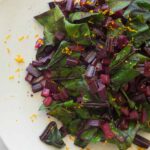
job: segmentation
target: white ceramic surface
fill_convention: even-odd
[[[32,97],[30,96],[32,93],[29,85],[24,81],[25,73],[25,69],[29,62],[35,57],[35,53],[34,46],[36,39],[35,35],[40,34],[38,35],[42,36],[42,30],[41,26],[36,23],[32,17],[44,11],[48,10],[47,2],[50,0],[0,0],[0,137],[2,137],[7,146],[11,150],[55,150],[56,148],[49,146],[44,145],[46,144],[41,143],[38,137],[48,123],[50,119],[47,118],[44,112],[39,112],[38,109],[41,104],[42,98],[37,94]],[[87,147],[93,150],[118,150],[115,146],[104,144],[92,144]],[[80,148],[75,147],[72,140],[68,137],[64,139],[68,146],[63,149],[65,150],[79,150]],[[17,64],[14,59],[19,54],[24,57],[26,63],[22,64]],[[9,79],[10,76],[14,76],[14,79],[10,80]],[[18,67],[21,71],[19,72],[15,72]],[[131,149],[136,150],[137,148],[133,146]],[[7,51],[10,50],[10,53]]]

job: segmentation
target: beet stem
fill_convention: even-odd
[[[148,149],[150,145],[150,141],[143,137],[137,134],[135,137],[135,138],[133,142],[135,144],[139,146],[147,149],[147,147]]]

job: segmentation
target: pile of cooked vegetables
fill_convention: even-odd
[[[75,136],[75,145],[84,148],[91,142],[95,143],[106,141],[117,145],[120,150],[126,150],[133,143],[141,147],[146,148],[150,147],[150,141],[139,135],[137,132],[142,131],[150,132],[150,0],[81,0],[77,2],[73,0],[64,0],[60,2],[49,2],[50,10],[34,18],[43,26],[44,32],[44,37],[37,40],[35,47],[37,49],[36,60],[31,63],[27,68],[27,74],[26,79],[30,84],[34,93],[41,91],[41,95],[44,99],[40,110],[46,110],[47,114],[56,118],[62,122],[62,126],[59,130],[57,125],[54,121],[50,123],[40,137],[41,140],[47,144],[52,145],[58,148],[62,148],[65,144],[62,138],[69,134]]]

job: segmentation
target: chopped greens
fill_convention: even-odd
[[[40,138],[46,144],[55,146],[57,148],[63,148],[65,144],[62,138],[68,134],[75,136],[74,144],[84,149],[89,143],[108,142],[117,145],[120,150],[127,150],[133,143],[141,147],[146,148],[150,147],[150,141],[139,135],[138,131],[143,131],[150,132],[150,0],[81,0],[75,3],[73,0],[64,0],[60,2],[53,2],[49,3],[50,9],[46,12],[35,17],[35,18],[43,27],[43,38],[38,39],[35,46],[37,50],[36,59],[28,66],[26,80],[32,87],[33,93],[41,91],[41,96],[45,97],[39,110],[48,112],[47,114],[56,118],[64,125],[59,129],[54,121],[50,122]]]

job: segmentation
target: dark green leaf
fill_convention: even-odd
[[[138,63],[144,63],[145,61],[150,59],[150,58],[147,57],[141,54],[137,53],[136,53],[132,55],[122,64],[121,64],[119,68],[112,73],[112,79],[111,77],[112,86],[115,91],[119,90],[119,89],[123,84],[127,83],[136,77],[140,74],[135,68]]]
[[[66,61],[67,55],[62,52],[64,48],[67,48],[71,43],[64,41],[62,41],[59,46],[57,50],[54,54],[52,58],[49,63],[45,66],[41,68],[40,69],[40,70],[44,70],[49,68],[50,66],[52,70],[53,68],[56,69],[56,68],[58,69],[54,72],[54,75],[56,71],[56,75],[58,71],[60,71],[61,68],[61,71],[60,74],[64,74],[62,73],[61,72],[65,72],[65,69],[63,71],[62,67],[66,66]],[[81,54],[76,52],[71,52],[73,53],[69,56],[79,59]],[[80,69],[82,70],[84,69],[81,65]],[[69,72],[70,69],[68,67],[68,69],[66,68]]]
[[[150,2],[147,0],[142,0],[144,1],[138,0],[134,0],[132,3],[125,12],[124,15],[128,20],[129,15],[131,19],[131,23],[129,20],[128,25],[129,27],[130,25],[130,28],[135,30],[135,32],[128,32],[128,36],[134,40],[133,44],[134,44],[135,47],[140,47],[144,42],[145,44],[145,41],[150,39],[150,29],[148,24],[146,24],[148,23],[146,22],[150,20],[150,9],[149,5],[150,7]]]
[[[145,9],[149,10],[150,12],[150,1],[148,0],[136,0],[137,5],[142,8]]]
[[[97,131],[97,132],[93,137],[91,141],[93,143],[97,143],[104,140],[104,136],[102,131],[100,130]]]
[[[61,83],[68,91],[70,95],[75,96],[80,96],[80,95],[83,91],[83,93],[88,90],[87,89],[86,83],[82,78],[80,79],[70,80],[61,82]]]
[[[61,104],[55,101],[48,107],[48,110],[52,111],[56,109],[55,108],[62,106],[63,105],[59,105]]]
[[[56,124],[52,125],[54,126],[50,126],[52,127],[48,130],[50,130],[48,135],[48,139],[44,142],[46,142],[46,144],[52,145],[58,148],[61,148],[65,146],[65,144],[63,140],[62,141],[62,137],[60,131],[58,129]]]
[[[64,20],[63,22],[64,16],[62,12],[58,6],[56,6],[56,7],[40,15],[35,17],[36,20],[48,31],[52,33],[55,33],[57,31],[64,31]]]
[[[80,123],[83,121],[80,119],[75,119],[77,120],[72,120],[74,121],[70,122],[68,129],[70,134],[74,135],[77,134],[78,131],[80,127]]]
[[[76,13],[72,13],[69,15],[69,19],[71,22],[78,21],[83,22],[87,22],[89,20],[94,23],[95,22],[99,22],[103,20],[104,19],[104,15],[101,13],[97,13],[83,12],[74,12]]]
[[[79,118],[80,117],[82,119],[90,119],[91,117],[88,110],[84,108],[78,108],[75,110]]]
[[[66,54],[62,53],[62,49],[63,49],[68,46],[69,46],[70,43],[65,41],[62,41],[59,46],[57,50],[50,61],[47,65],[41,68],[38,69],[40,70],[44,70],[49,68],[50,67],[51,67],[60,61],[62,61],[65,56],[65,55]]]
[[[116,1],[112,0],[109,0],[107,1],[112,11],[115,12],[122,9],[126,8],[131,2],[131,0],[114,0]]]
[[[147,113],[147,117],[148,117],[146,122],[145,123],[141,125],[141,130],[147,132],[149,132],[150,134],[150,104],[146,102],[142,105],[143,107],[146,111]]]
[[[39,48],[37,50],[36,57],[37,59],[40,58],[41,54],[43,53],[46,46],[45,44],[43,45]]]
[[[66,55],[62,53],[62,51],[64,48],[69,46],[71,44],[69,42],[63,41],[62,41],[59,46],[59,47],[53,56],[50,62],[47,67],[49,68],[50,67],[55,64],[62,59],[62,58]]]
[[[80,136],[81,137],[76,138],[75,143],[75,145],[79,146],[83,148],[85,148],[92,140],[92,139],[96,134],[98,130],[97,128],[91,128],[93,129],[89,129],[83,132]]]
[[[148,20],[150,16],[150,12],[147,10],[150,10],[150,4],[149,0],[133,0],[129,7],[127,8],[124,14],[125,17],[128,17],[130,15],[131,17],[131,14],[134,14],[134,16],[142,15],[145,19],[146,20]]]
[[[140,47],[145,41],[150,39],[150,30],[148,25],[142,21],[142,17],[141,20],[135,20],[130,26],[130,28],[134,30],[136,32],[128,32],[128,36],[133,39],[133,43],[135,46],[136,47]],[[137,19],[137,15],[136,18]]]
[[[85,94],[82,96],[83,102],[85,102],[85,103],[89,101],[90,101],[91,96],[89,92],[88,91],[83,93]]]
[[[129,57],[129,61],[140,63],[144,63],[145,61],[149,61],[150,59],[150,58],[143,55],[139,53],[135,53],[135,54]]]
[[[67,69],[66,61],[68,56],[67,55],[63,55],[65,56],[61,58],[60,56],[61,59],[58,59],[58,62],[54,63],[53,67],[52,65],[51,68],[52,70],[56,70],[56,71],[61,70],[59,69],[64,70],[61,68]],[[76,52],[72,52],[70,56],[71,57],[78,59],[80,58],[81,54],[81,53]],[[84,68],[82,65],[80,68]],[[74,68],[72,67],[70,67],[70,68]],[[57,68],[57,70],[55,69]],[[68,67],[68,68],[69,68],[69,67]]]
[[[120,113],[120,106],[118,105],[117,104],[114,100],[114,98],[110,92],[108,94],[108,98],[110,105],[114,108],[118,115],[118,116],[122,115]]]
[[[148,40],[150,40],[150,30],[148,30],[144,32],[135,37],[134,42],[135,47],[139,48],[137,47],[139,47]]]
[[[65,21],[65,27],[68,37],[73,41],[78,44],[86,45],[90,45],[91,44],[90,35],[90,33],[91,35],[90,30],[87,24],[85,23],[77,24],[73,24],[69,22],[66,20]]]
[[[135,0],[133,0],[125,11],[124,13],[124,17],[127,17],[125,18],[129,17],[130,13],[134,12],[135,11],[140,10],[140,9],[135,2]]]
[[[91,128],[93,129],[89,129],[83,132],[80,136],[80,138],[86,141],[91,141],[94,135],[97,133],[98,129],[96,128]]]
[[[75,77],[80,78],[83,76],[81,75],[85,73],[85,69],[84,66],[69,67],[61,67],[60,65],[60,68],[58,68],[52,71],[52,77],[57,79],[62,78],[66,78],[66,80],[68,76],[68,78],[71,77]]]
[[[120,51],[112,61],[110,65],[110,68],[112,68],[122,61],[126,59],[128,58],[126,57],[130,54],[131,50],[131,48],[132,47],[128,46],[126,47]]]
[[[45,45],[54,45],[54,41],[55,37],[54,39],[54,34],[50,32],[49,32],[47,28],[44,28],[44,39]]]
[[[111,81],[113,89],[113,90],[118,91],[123,84],[127,83],[133,79],[140,74],[139,72],[134,69],[134,67],[135,67],[137,63],[135,62],[131,62],[127,63],[123,65],[122,66],[118,71],[117,70],[113,76],[112,75]]]
[[[67,100],[69,101],[61,102],[54,102],[48,107],[47,108],[51,111],[55,110],[57,107],[62,107],[69,108],[74,107],[80,105],[72,100]]]
[[[77,102],[76,104],[73,100],[70,100],[63,103],[64,108],[65,107],[72,107],[77,106]]]
[[[68,108],[73,107],[78,105],[72,101],[74,100],[69,100],[71,101],[67,101],[63,103],[57,102],[53,102],[51,106],[50,104],[49,108],[48,106],[49,114],[57,118],[58,119],[65,125],[69,124],[72,120],[74,117],[75,119],[75,112],[73,112],[66,108]]]
[[[128,102],[129,105],[131,109],[134,109],[135,107],[135,102],[130,100],[130,99],[127,94],[122,88],[121,91],[124,96]]]
[[[82,148],[84,148],[91,142],[88,141],[84,141],[78,138],[76,138],[74,144]]]
[[[137,17],[140,21],[142,24],[142,22],[145,23],[148,21],[150,21],[150,12],[148,11],[149,12],[145,11],[137,11],[139,10],[135,11],[131,13],[131,17],[135,17],[133,18]]]
[[[107,34],[107,36],[110,36],[116,38],[124,32],[123,27],[124,29],[124,26],[121,21],[121,19],[116,19],[115,22],[118,26],[118,28],[115,28],[111,29],[113,28],[108,29]]]
[[[50,109],[49,114],[53,116],[59,120],[65,125],[67,125],[71,122],[74,117],[75,119],[75,113],[69,110],[68,110],[60,105],[56,104],[55,104],[51,106]],[[53,106],[53,110],[52,108]]]
[[[60,31],[65,33],[64,20],[64,16],[62,12],[58,6],[56,6],[56,7],[46,12],[35,17],[35,18],[44,28],[44,37],[45,45],[54,45],[55,41],[55,35],[54,37],[55,32]]]
[[[82,53],[76,52],[72,52],[71,57],[78,59],[80,58],[81,54]]]
[[[115,133],[116,137],[116,138],[109,140],[108,142],[112,143],[116,145],[117,145],[120,150],[127,150],[131,145],[137,132],[140,128],[140,125],[139,124],[131,123],[130,124],[128,130],[124,131],[122,131],[115,127],[116,126],[112,123],[110,124],[111,126],[111,128],[114,133]],[[125,141],[124,142],[120,142],[117,138],[117,137],[122,139],[122,137]]]

